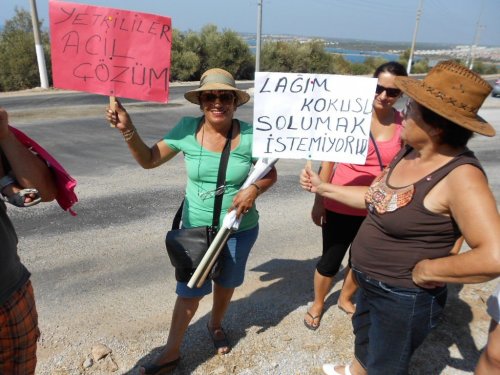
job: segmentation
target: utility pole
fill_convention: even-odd
[[[476,28],[474,38],[469,50],[469,54],[466,63],[466,65],[468,65],[470,70],[472,70],[473,66],[474,56],[474,52],[477,45],[479,44],[480,32],[483,27],[484,26],[479,23],[481,23],[481,19],[484,8],[484,0],[481,3],[481,7],[477,23],[476,24]]]
[[[419,23],[423,8],[423,0],[420,0],[419,5],[416,16],[416,20],[413,37],[409,56],[407,68],[407,73],[410,74],[411,70],[413,57],[415,46]]]
[[[36,5],[36,0],[30,0],[31,6],[31,12],[33,29],[35,42],[35,46],[39,71],[41,87],[44,88],[49,88],[47,72],[45,61],[45,58],[43,48],[41,42],[38,18],[37,10]]]
[[[473,45],[471,45],[470,54],[470,62],[468,67],[471,71],[473,69],[474,63],[474,55],[475,49],[479,43],[480,37],[480,33],[482,29],[485,26],[478,24],[476,30],[474,41]]]
[[[256,46],[256,53],[255,70],[256,72],[260,71],[260,62],[261,42],[262,20],[262,0],[258,0],[258,4],[257,23]]]

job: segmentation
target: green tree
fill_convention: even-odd
[[[203,72],[210,68],[218,67],[226,69],[233,74],[236,79],[249,79],[253,78],[254,69],[254,59],[246,42],[236,33],[230,30],[218,31],[217,26],[209,24],[203,27],[200,33],[196,33],[191,31],[184,33],[174,30],[172,49],[172,55],[171,74],[172,80],[198,80]]]
[[[368,75],[372,74],[375,69],[371,69],[373,68],[371,66],[364,63],[352,63],[351,66],[351,74],[356,75]]]
[[[3,31],[0,34],[0,90],[7,91],[32,88],[40,85],[40,79],[32,27],[31,16],[28,11],[16,7],[14,17],[6,21]],[[49,36],[47,32],[41,32],[41,38],[46,60],[49,77],[51,76]],[[41,28],[42,22],[39,23]]]
[[[389,61],[385,59],[380,57],[367,57],[363,63],[363,65],[364,65],[368,68],[369,72],[364,74],[368,74],[372,75],[379,66]]]
[[[423,58],[423,59],[416,60],[412,65],[411,73],[420,74],[427,73],[430,69],[429,65],[429,61],[427,58]]]
[[[320,40],[313,40],[308,42],[292,41],[286,41],[266,42],[263,46],[261,56],[261,60],[262,70],[277,72],[317,73],[330,73],[333,67],[332,60],[332,55],[328,53],[324,50],[324,42]]]
[[[498,70],[495,65],[490,63],[486,63],[482,61],[477,61],[477,59],[474,63],[473,67],[473,71],[479,74],[494,74],[498,73]]]
[[[201,44],[199,37],[196,33],[190,32],[184,34],[174,29],[173,32],[173,38],[171,56],[171,81],[187,81],[196,79],[196,75],[200,70],[201,60],[200,62],[199,52]]]
[[[329,72],[332,74],[341,74],[345,75],[347,74],[351,74],[351,63],[344,58],[341,54],[331,54]]]
[[[406,49],[406,50],[402,52],[399,56],[399,64],[400,62],[403,66],[407,67],[410,55],[410,49]]]
[[[255,68],[254,59],[247,44],[236,32],[229,30],[218,32],[216,25],[207,25],[202,28],[200,36],[201,44],[200,54],[201,56],[201,68],[200,75],[206,70],[211,68],[220,67],[225,69],[232,73],[236,79],[248,79],[253,78],[253,73]]]

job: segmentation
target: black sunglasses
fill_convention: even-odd
[[[235,98],[234,94],[230,93],[224,93],[217,95],[218,94],[208,93],[204,93],[200,94],[200,101],[203,102],[207,102],[212,103],[216,101],[217,99],[223,104],[228,104],[233,103]]]
[[[385,91],[387,96],[389,97],[393,97],[393,98],[398,96],[401,94],[401,90],[396,88],[387,88],[378,84],[377,83],[376,90],[376,94],[380,94]]]

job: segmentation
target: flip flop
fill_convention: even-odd
[[[225,332],[224,331],[222,327],[214,329],[211,329],[207,322],[207,327],[215,348],[216,349],[218,354],[224,355],[230,352],[231,348]],[[217,331],[222,333],[222,337],[217,339],[216,335]],[[218,351],[222,348],[228,348],[227,352],[220,352]]]
[[[311,318],[313,323],[314,323],[315,320],[318,319],[318,324],[316,325],[314,325],[310,323],[309,324],[305,318],[304,320],[304,325],[309,329],[313,331],[317,330],[319,328],[321,320],[322,314],[323,313],[317,314],[319,315],[314,316],[308,311],[307,310],[307,315]]]
[[[146,375],[162,375],[167,374],[171,372],[176,368],[179,363],[181,358],[180,357],[174,360],[160,365],[154,364],[149,364],[142,366],[145,372],[143,373]]]
[[[341,374],[335,370],[335,367],[340,366],[342,365],[334,364],[325,364],[322,366],[323,372],[327,375],[343,375]],[[345,368],[345,375],[352,375],[351,371],[350,373],[349,365],[346,365]]]

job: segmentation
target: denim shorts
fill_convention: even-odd
[[[259,228],[258,225],[251,229],[231,234],[223,250],[220,255],[219,261],[221,266],[221,273],[213,282],[225,288],[235,288],[243,284],[246,265],[249,254],[258,236]],[[176,291],[178,296],[186,298],[193,298],[202,297],[212,292],[212,280],[207,279],[203,285],[199,288],[189,288],[186,282],[177,282]]]
[[[388,374],[395,375],[408,373],[408,368],[411,356],[428,334],[438,323],[446,302],[447,294],[447,288],[443,287],[431,289],[395,287],[376,280],[365,274],[353,268],[355,278],[360,288],[356,298],[356,311],[352,319],[355,338],[355,356],[370,375]]]
[[[487,302],[487,311],[488,313],[495,322],[500,323],[500,281],[497,286],[495,291],[493,293],[489,298]]]

